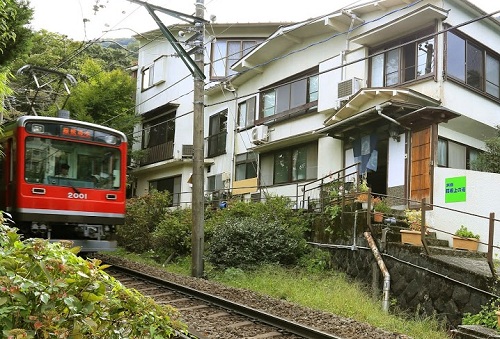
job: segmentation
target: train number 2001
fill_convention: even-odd
[[[73,199],[87,199],[87,194],[81,193],[77,193],[69,192],[68,194],[68,198]]]

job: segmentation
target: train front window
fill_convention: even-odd
[[[94,145],[46,138],[34,137],[26,137],[25,172],[25,180],[29,183],[41,183],[53,185],[89,188],[112,189],[118,189],[120,185],[120,178],[122,174],[120,171],[120,153],[118,149],[108,147],[101,145]]]

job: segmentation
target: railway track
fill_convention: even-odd
[[[222,338],[226,339],[237,338],[257,339],[272,338],[295,339],[299,338],[314,339],[340,339],[341,337],[321,331],[315,328],[292,321],[227,299],[156,277],[128,268],[114,265],[106,271],[128,288],[132,288],[153,299],[160,304],[168,304],[176,308],[181,314],[184,322],[190,325],[189,330],[192,338],[206,339],[215,338]],[[192,319],[196,326],[191,326]]]

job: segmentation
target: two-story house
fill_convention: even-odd
[[[499,175],[472,171],[469,165],[485,147],[485,140],[496,135],[496,126],[500,124],[500,47],[499,22],[465,0],[431,1],[380,0],[356,4],[318,18],[294,24],[279,26],[268,36],[259,40],[247,51],[242,44],[232,49],[245,51],[220,64],[213,56],[215,46],[212,40],[207,71],[211,80],[207,82],[205,102],[206,160],[206,192],[226,192],[255,198],[265,192],[291,197],[298,207],[305,207],[309,198],[301,192],[305,184],[357,163],[356,172],[365,176],[373,192],[419,201],[424,198],[434,206],[428,211],[428,224],[447,232],[437,235],[446,239],[462,224],[466,224],[486,242],[488,238],[488,220],[481,217],[493,212],[500,213],[496,200],[500,186]],[[176,78],[166,84],[167,90],[148,102],[144,90],[138,95],[139,111],[146,119],[160,107],[181,117],[183,134],[189,135],[191,102],[184,96],[192,79],[186,77],[186,90],[177,89]],[[160,165],[156,163],[138,167],[138,194],[164,180],[174,180],[167,174],[174,168],[167,163]],[[189,162],[180,161],[176,170],[180,169],[179,192],[188,191],[185,178],[189,177]],[[256,27],[250,26],[241,30],[248,37],[258,37],[251,31]],[[232,48],[228,41],[221,48],[221,56]],[[147,65],[140,56],[139,62],[144,71]],[[182,154],[176,140],[176,150]],[[462,215],[454,210],[469,212]]]

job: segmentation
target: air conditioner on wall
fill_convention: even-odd
[[[358,91],[360,90],[362,83],[362,79],[354,77],[343,81],[338,82],[338,100],[340,101],[347,100],[354,94]]]
[[[254,127],[251,132],[252,132],[252,142],[257,145],[268,141],[268,126],[266,125],[260,125],[255,127]]]

